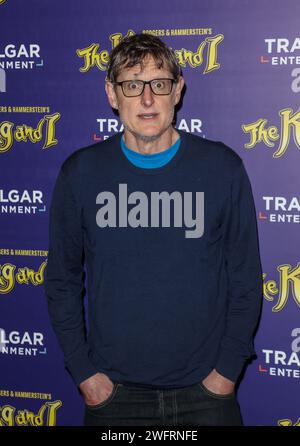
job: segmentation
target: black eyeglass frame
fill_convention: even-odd
[[[125,97],[137,97],[142,95],[144,91],[146,83],[147,85],[148,83],[153,94],[159,96],[163,96],[170,95],[173,89],[173,85],[179,81],[172,78],[156,78],[149,81],[146,81],[138,79],[132,80],[134,79],[115,82],[113,82],[113,84],[118,85],[120,85],[123,93]],[[123,83],[128,82],[138,82],[143,82],[143,86],[142,90],[140,94],[131,96],[124,93],[123,87]],[[152,85],[151,83],[155,81],[162,81],[164,80],[168,80],[172,82],[171,88],[169,93],[155,93],[153,90]]]

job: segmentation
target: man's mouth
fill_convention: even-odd
[[[154,119],[158,116],[158,113],[143,113],[138,115],[139,118],[147,120]]]

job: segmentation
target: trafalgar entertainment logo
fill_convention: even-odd
[[[0,45],[0,93],[5,93],[7,90],[7,71],[12,70],[31,70],[36,68],[39,69],[43,68],[44,62],[40,55],[41,49],[39,44],[35,43],[23,43],[19,44],[11,43]],[[6,1],[4,0],[0,0],[0,5]]]
[[[264,39],[266,54],[261,56],[261,63],[269,63],[273,66],[300,65],[300,36],[293,39],[289,39],[285,37],[278,38],[276,37],[274,38],[268,38]]]
[[[36,43],[32,43],[26,44],[22,43],[17,45],[14,43],[8,43],[3,45],[3,42],[0,46],[0,68],[7,70],[31,70],[35,68],[42,68],[44,64],[40,54],[41,50],[40,45]]]
[[[259,212],[258,217],[260,221],[274,224],[287,223],[295,224],[300,223],[300,198],[296,197],[276,196],[262,196],[263,203]]]
[[[47,355],[47,349],[44,342],[44,337],[43,333],[37,332],[31,332],[27,331],[21,332],[16,330],[12,331],[7,331],[0,327],[0,354],[4,355],[17,356],[30,356]]]
[[[40,190],[31,190],[23,189],[25,190],[11,189],[0,189],[0,214],[16,214],[21,215],[28,214],[43,215],[46,211],[46,206],[44,202],[44,193]]]
[[[93,141],[98,142],[105,140],[117,133],[124,131],[124,127],[122,123],[119,119],[113,118],[96,118],[97,126],[97,131],[93,133],[92,137]],[[207,137],[206,136],[203,131],[203,121],[198,118],[181,118],[174,128],[181,130],[201,136],[203,138]]]
[[[272,377],[287,378],[295,379],[300,378],[300,359],[299,355],[300,349],[300,328],[294,328],[291,332],[291,336],[292,340],[290,346],[290,350],[279,350],[267,348],[262,349],[261,354],[261,358],[258,367],[259,373],[268,375]]]
[[[291,85],[291,90],[295,93],[300,92],[300,68],[296,68],[300,65],[300,37],[296,37],[291,39],[284,37],[269,37],[264,39],[264,45],[265,53],[260,56],[260,63],[268,66],[277,67],[274,69],[278,69],[278,67],[294,67],[290,74],[292,78]]]

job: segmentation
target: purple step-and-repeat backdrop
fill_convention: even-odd
[[[125,35],[142,31],[160,36],[175,51],[187,85],[181,109],[177,113],[177,127],[209,139],[221,140],[234,149],[243,159],[251,181],[256,204],[264,279],[263,311],[255,340],[257,357],[248,367],[239,387],[238,393],[245,425],[300,426],[299,394],[300,360],[300,268],[299,247],[300,197],[299,193],[300,135],[300,67],[299,0],[226,0],[170,0],[149,2],[108,0],[0,0],[0,328],[0,426],[49,425],[81,425],[84,409],[83,400],[63,365],[63,357],[49,321],[43,285],[47,257],[49,204],[58,169],[66,157],[75,150],[106,138],[123,128],[109,106],[105,95],[104,84],[109,52]]]

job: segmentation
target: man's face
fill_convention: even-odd
[[[106,91],[111,106],[119,111],[120,118],[124,125],[125,131],[127,130],[138,138],[146,142],[158,139],[172,124],[174,113],[174,107],[179,102],[184,82],[181,76],[178,83],[174,84],[170,95],[161,96],[156,95],[152,92],[149,84],[146,84],[142,95],[135,97],[128,97],[124,96],[121,86],[112,84],[108,82],[106,84]],[[156,63],[152,56],[148,56],[144,61],[143,71],[139,65],[129,68],[123,69],[118,76],[117,81],[134,80],[141,80],[148,81],[161,78],[174,78],[166,67],[161,68],[157,68]]]

